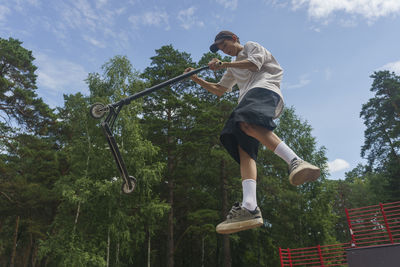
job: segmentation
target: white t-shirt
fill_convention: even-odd
[[[247,69],[232,68],[228,68],[221,79],[218,84],[226,88],[227,88],[229,92],[236,83],[240,89],[238,102],[240,102],[246,93],[253,88],[259,87],[260,88],[264,88],[276,92],[280,97],[280,101],[276,110],[275,118],[279,117],[283,109],[283,97],[280,88],[280,84],[283,74],[283,70],[270,52],[258,43],[249,41],[244,45],[244,49],[241,50],[236,57],[235,61],[248,60],[256,65],[258,69],[258,71],[253,72]]]

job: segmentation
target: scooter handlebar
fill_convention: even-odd
[[[182,80],[193,75],[198,73],[209,68],[208,66],[204,66],[204,67],[199,68],[186,73],[180,75],[169,80],[163,82],[159,84],[144,90],[124,99],[123,99],[112,105],[118,106],[122,104],[129,104],[132,100],[140,98],[153,92],[164,87]]]

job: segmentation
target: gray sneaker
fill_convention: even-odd
[[[303,160],[295,158],[291,162],[289,170],[290,175],[289,176],[289,180],[291,184],[296,186],[301,185],[306,182],[309,182],[317,180],[320,176],[320,169],[317,167]]]
[[[216,229],[217,233],[222,234],[229,234],[261,226],[263,223],[262,215],[260,210],[258,206],[253,212],[243,207],[239,203],[235,203],[231,210],[230,210],[226,220],[218,225],[217,225]]]

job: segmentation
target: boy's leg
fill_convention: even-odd
[[[256,193],[256,180],[257,174],[255,161],[239,146],[240,163],[240,167],[242,179],[243,197],[242,205],[236,203],[229,212],[227,219],[216,227],[216,231],[221,234],[229,234],[261,226],[263,223],[262,215],[260,210],[257,206]]]
[[[301,159],[273,132],[263,127],[256,125],[249,124],[241,121],[240,126],[241,130],[250,136],[258,140],[270,150],[286,161],[289,165],[289,170],[290,174],[289,179],[290,183],[294,185],[300,185],[306,182],[316,180],[320,175],[320,169],[317,167]]]
[[[243,150],[239,145],[238,147],[240,159],[240,169],[242,180],[249,179],[257,180],[257,176],[256,163],[254,159],[250,157],[248,153]]]
[[[247,152],[246,152],[239,146],[238,146],[240,158],[240,168],[242,180],[243,196],[242,206],[251,211],[255,210],[257,206],[256,191],[256,181],[257,175],[256,164],[255,160],[250,157]]]
[[[256,139],[270,150],[274,152],[277,147],[282,141],[275,133],[263,127],[257,125],[249,124],[241,121],[240,126],[241,130],[246,134]]]

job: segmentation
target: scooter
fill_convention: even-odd
[[[118,146],[112,133],[112,130],[116,119],[123,106],[130,104],[134,100],[142,97],[158,90],[164,87],[175,83],[200,72],[209,68],[210,67],[206,66],[188,72],[166,81],[137,93],[112,104],[105,105],[101,103],[94,103],[90,108],[90,115],[95,119],[101,119],[107,112],[108,114],[105,119],[101,124],[102,129],[110,148],[117,165],[119,171],[123,179],[122,190],[123,193],[128,194],[133,192],[135,188],[137,180],[135,177],[129,175],[126,166],[119,150]]]

